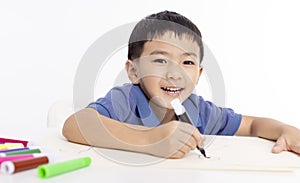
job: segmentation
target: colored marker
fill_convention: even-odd
[[[5,174],[11,174],[26,170],[35,168],[39,166],[40,165],[46,164],[50,161],[49,160],[47,156],[41,156],[43,157],[38,157],[25,159],[10,161],[6,161],[1,164],[1,168],[0,168],[2,173]]]
[[[19,148],[4,150],[0,150],[0,153],[4,153],[18,151],[29,150],[33,149],[37,149],[40,147],[36,146],[32,146],[30,147],[26,146],[28,147]]]
[[[4,150],[0,150],[0,153],[12,152],[17,151],[26,150],[30,149],[28,147],[25,147],[21,148],[10,149]]]
[[[189,116],[185,109],[185,107],[181,104],[179,99],[177,98],[171,101],[171,105],[173,108],[177,116],[180,121],[188,123],[192,125],[193,125],[192,121]],[[204,148],[197,146],[197,148],[205,158],[210,158],[206,156],[206,154]]]
[[[41,153],[41,150],[38,148],[34,149],[32,149],[26,150],[16,151],[4,153],[0,153],[0,157],[11,156],[11,155],[24,154],[28,154]]]
[[[4,157],[0,157],[0,166],[3,162],[8,161],[12,161],[21,159],[25,159],[29,158],[38,157],[45,156],[45,155],[40,153],[38,154],[25,154],[13,155]]]
[[[24,147],[27,147],[28,141],[22,140],[12,139],[4,138],[0,138],[0,142],[3,143],[22,143]]]
[[[46,178],[69,172],[72,171],[89,166],[91,163],[91,158],[89,157],[82,157],[84,158],[80,158],[63,162],[56,163],[52,164],[42,165],[37,168],[37,172],[39,177],[42,178]]]
[[[0,144],[0,150],[5,150],[17,148],[22,148],[25,146],[21,143],[3,143],[5,144]]]

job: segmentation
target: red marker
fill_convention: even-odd
[[[10,161],[6,161],[1,164],[1,172],[4,174],[13,174],[18,172],[35,168],[39,166],[39,165],[48,164],[49,162],[49,160],[47,156],[41,156],[43,157],[38,157],[25,159]]]
[[[46,155],[38,154],[19,154],[17,155],[13,155],[4,157],[0,157],[0,166],[3,162],[8,161],[12,161],[16,160],[25,159],[44,156]]]
[[[23,147],[27,147],[28,141],[22,140],[11,139],[5,138],[0,138],[0,143],[21,143],[25,146]]]

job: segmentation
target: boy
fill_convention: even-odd
[[[192,93],[201,75],[203,69],[201,63],[204,54],[201,34],[197,27],[185,17],[174,12],[165,11],[146,17],[137,24],[131,34],[128,47],[128,59],[126,63],[127,74],[132,83],[111,89],[105,97],[100,99],[72,115],[66,121],[63,128],[63,135],[70,141],[100,147],[118,149],[150,154],[156,156],[168,158],[181,158],[197,146],[201,147],[204,140],[203,134],[256,136],[277,141],[271,152],[277,153],[286,150],[300,154],[300,130],[272,119],[241,115],[228,108],[220,108],[209,102],[203,100],[203,98]],[[193,125],[179,122],[169,102],[178,97],[192,119]]]

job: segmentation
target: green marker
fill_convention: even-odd
[[[41,150],[39,149],[29,149],[31,150],[26,150],[16,151],[4,153],[0,153],[0,157],[13,155],[24,154],[28,154],[41,153]]]
[[[89,166],[91,163],[91,158],[89,157],[82,157],[84,158],[80,158],[63,162],[56,163],[52,164],[49,164],[38,166],[37,170],[38,172],[38,176],[41,178],[46,178],[61,174],[66,173],[71,171]]]

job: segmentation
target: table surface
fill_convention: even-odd
[[[282,171],[254,170],[220,169],[216,164],[215,168],[203,169],[187,165],[192,162],[190,157],[194,156],[193,151],[185,158],[178,160],[166,160],[146,155],[114,150],[98,148],[92,148],[88,146],[68,142],[61,136],[60,129],[56,128],[46,128],[44,129],[35,129],[25,130],[19,129],[9,130],[0,129],[1,136],[6,137],[22,138],[31,139],[33,143],[42,147],[57,161],[63,161],[87,156],[91,157],[92,162],[89,167],[78,170],[46,179],[40,179],[37,175],[37,170],[35,169],[19,172],[12,175],[6,175],[0,174],[0,183],[28,182],[32,183],[39,182],[56,182],[83,182],[87,180],[90,182],[158,182],[219,182],[261,182],[265,181],[272,182],[300,182],[300,168],[293,168],[288,171]],[[231,137],[237,139],[240,137]],[[161,166],[165,164],[169,166]],[[123,157],[128,157],[127,159]]]

